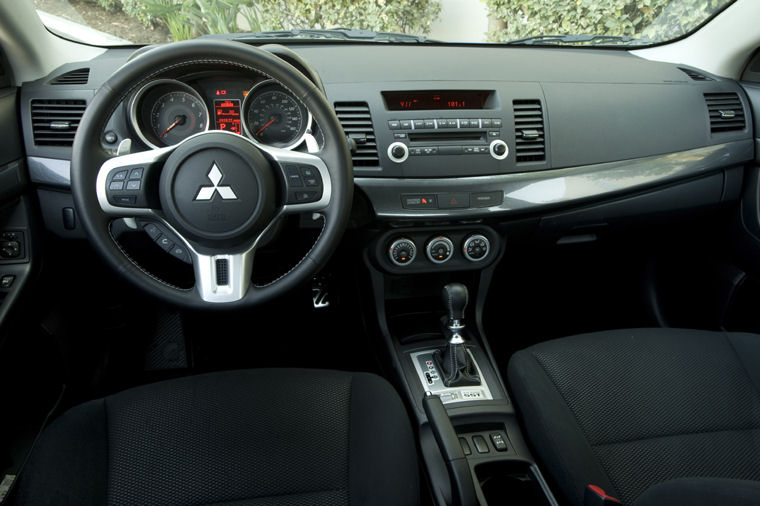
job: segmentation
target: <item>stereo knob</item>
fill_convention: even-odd
[[[463,244],[463,254],[469,261],[476,262],[484,260],[488,255],[490,251],[490,241],[484,235],[478,234],[473,234],[466,239]]]
[[[416,246],[412,240],[405,238],[400,238],[392,242],[389,248],[389,257],[392,263],[399,266],[405,266],[411,263],[416,256]]]
[[[490,145],[490,153],[492,157],[498,160],[502,160],[506,158],[509,154],[509,150],[507,144],[503,140],[497,139],[492,141]]]
[[[452,241],[448,237],[440,236],[430,240],[427,245],[426,252],[428,259],[437,264],[443,264],[451,258],[454,248]]]
[[[393,142],[388,148],[387,153],[392,162],[400,163],[404,161],[408,158],[409,154],[408,147],[404,143],[398,142]]]

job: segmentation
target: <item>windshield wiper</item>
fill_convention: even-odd
[[[422,36],[391,32],[377,32],[369,30],[363,30],[343,28],[336,28],[332,29],[303,29],[264,31],[245,33],[223,34],[204,35],[208,38],[222,38],[245,42],[298,39],[329,39],[333,40],[406,43],[438,42]]]
[[[656,41],[646,38],[638,38],[627,36],[597,35],[536,35],[538,36],[525,37],[504,42],[504,44],[513,45],[559,45],[568,44],[609,45],[624,45],[637,44],[646,45],[655,43]]]

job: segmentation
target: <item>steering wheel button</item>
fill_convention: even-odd
[[[145,225],[144,230],[151,238],[151,239],[155,240],[161,235],[161,231],[160,230],[156,225],[152,223],[149,223]]]
[[[174,246],[174,242],[168,237],[165,235],[161,234],[157,239],[155,239],[156,243],[163,249],[166,251],[170,251]]]
[[[300,191],[295,193],[296,199],[296,200],[300,202],[304,202],[308,201],[315,200],[317,195],[317,192],[313,191]]]
[[[301,165],[302,166],[299,166],[301,173],[304,178],[312,178],[319,177],[319,173],[318,172],[315,168]]]
[[[112,181],[109,185],[109,190],[114,191],[120,191],[124,189],[124,182],[122,181]]]
[[[139,180],[128,180],[126,184],[126,190],[140,190],[141,186],[141,181]]]
[[[319,186],[319,181],[315,178],[304,178],[305,186],[310,187]]]
[[[175,244],[169,251],[171,255],[184,262],[190,263],[189,257],[184,247]]]
[[[126,179],[127,177],[127,171],[125,170],[124,170],[116,172],[113,176],[112,181],[122,181]]]
[[[111,201],[114,205],[130,207],[136,204],[137,197],[132,195],[111,195]]]
[[[144,171],[144,167],[139,167],[131,170],[129,175],[129,179],[132,180],[137,179],[141,179],[143,175]]]

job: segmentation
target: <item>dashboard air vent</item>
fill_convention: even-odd
[[[544,124],[541,102],[538,100],[513,100],[513,106],[515,122],[516,162],[521,163],[544,161],[546,149],[545,147]]]
[[[354,140],[356,144],[356,148],[352,153],[353,166],[357,167],[375,167],[379,166],[379,161],[376,140],[369,108],[366,102],[335,102],[335,110],[338,118],[348,138]]]
[[[90,68],[81,68],[64,73],[54,78],[49,84],[54,85],[80,85],[87,84],[89,78]]]
[[[744,112],[741,100],[735,92],[729,92],[725,93],[708,93],[704,94],[709,114],[711,131],[713,133],[739,130],[743,130],[746,125]]]
[[[679,71],[680,70],[690,77],[693,81],[714,81],[714,79],[710,77],[695,70],[686,68],[679,67]]]
[[[82,100],[48,99],[34,99],[31,103],[31,113],[34,141],[35,145],[48,146],[71,146],[78,126],[86,107],[86,102]]]

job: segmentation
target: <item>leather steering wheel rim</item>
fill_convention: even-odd
[[[74,140],[71,167],[72,194],[79,219],[96,251],[120,274],[139,288],[171,304],[191,309],[251,307],[285,293],[308,279],[325,265],[339,242],[349,219],[353,193],[353,181],[351,157],[341,125],[322,92],[293,66],[266,51],[234,41],[196,40],[168,44],[148,51],[119,68],[97,92],[85,111]],[[315,155],[323,161],[329,173],[331,191],[328,205],[322,210],[323,228],[312,248],[293,268],[276,280],[264,286],[251,285],[239,300],[217,303],[202,299],[195,288],[189,290],[176,288],[143,269],[126,254],[111,233],[110,225],[115,217],[102,209],[96,190],[98,174],[102,164],[112,156],[101,147],[100,138],[108,120],[119,105],[147,82],[169,71],[197,69],[204,65],[225,66],[260,76],[273,78],[291,91],[312,114],[324,136],[324,147]]]

